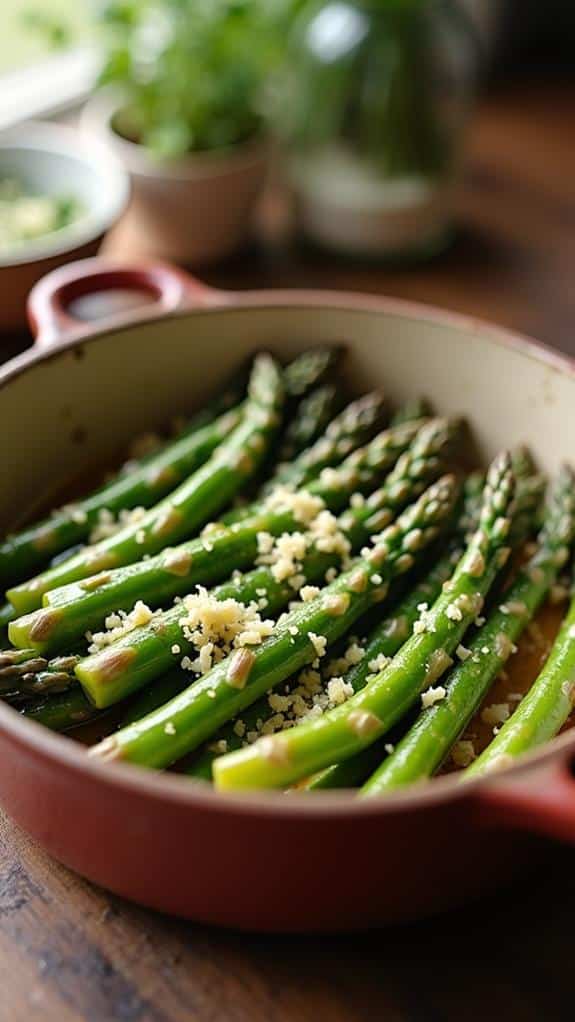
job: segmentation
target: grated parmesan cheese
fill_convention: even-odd
[[[332,679],[328,682],[327,689],[327,695],[329,703],[331,707],[337,706],[342,704],[355,693],[353,687],[349,682],[346,682],[342,677]]]
[[[446,694],[446,690],[442,685],[437,687],[431,687],[421,694],[421,702],[424,709],[428,708],[445,699]]]
[[[365,654],[365,650],[357,642],[352,640],[343,655],[330,660],[326,668],[326,673],[328,678],[346,674],[349,669],[361,661]]]
[[[391,661],[384,653],[379,653],[375,658],[371,659],[368,663],[368,667],[371,672],[377,673],[384,669]]]
[[[455,766],[462,768],[469,766],[476,756],[475,749],[472,741],[462,740],[456,743],[451,754],[451,758]]]
[[[319,659],[325,655],[327,646],[327,639],[325,636],[317,634],[310,630],[308,637]]]
[[[261,618],[257,604],[244,605],[233,599],[218,600],[204,588],[198,585],[197,593],[186,596],[182,601],[184,613],[179,623],[184,638],[196,653],[195,659],[185,655],[180,665],[184,668],[200,675],[206,674],[214,665],[236,650],[261,644],[274,631],[274,621]]]
[[[307,490],[295,491],[287,486],[276,486],[265,502],[265,509],[273,511],[280,511],[291,513],[296,521],[308,527],[325,506],[324,501],[320,498],[311,494]]]
[[[510,601],[501,605],[500,608],[501,612],[505,615],[514,616],[523,616],[528,613],[528,609],[523,601]]]
[[[154,615],[152,611],[143,601],[138,600],[131,612],[120,611],[109,615],[105,620],[105,630],[97,633],[86,633],[89,640],[88,653],[97,653],[101,651],[133,631],[150,623]]]
[[[456,602],[449,605],[446,609],[446,617],[450,620],[456,622],[461,622],[463,619],[463,614]]]
[[[501,703],[499,704],[492,704],[489,706],[484,708],[481,713],[481,718],[484,723],[491,726],[502,724],[510,717],[510,708],[508,703]]]
[[[134,525],[141,521],[147,512],[145,508],[141,507],[137,507],[133,509],[121,509],[116,517],[112,511],[105,508],[99,510],[96,523],[90,533],[88,543],[94,544],[111,537],[125,527]],[[136,542],[140,543],[144,541],[137,539],[142,530],[139,530],[136,536]]]

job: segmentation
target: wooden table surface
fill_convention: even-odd
[[[362,936],[306,939],[262,937],[220,932],[152,914],[107,895],[52,862],[8,821],[0,816],[0,1022],[175,1022],[181,1020],[208,1022],[351,1022],[382,1019],[391,1022],[503,1019],[507,1022],[573,1019],[572,959],[575,940],[575,853],[551,846],[535,876],[497,898],[439,919]],[[461,236],[450,252],[428,267],[396,271],[331,259],[297,246],[281,247],[275,206],[268,210],[268,229],[276,239],[203,276],[215,285],[238,288],[260,286],[324,286],[371,291],[424,300],[507,324],[575,354],[575,88],[573,84],[501,87],[482,103],[470,138],[466,178],[460,201]],[[446,854],[457,854],[456,836]],[[115,240],[127,252],[126,235]],[[422,870],[429,867],[422,849]]]

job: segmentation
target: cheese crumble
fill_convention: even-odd
[[[274,622],[260,616],[257,604],[244,605],[233,599],[219,600],[199,585],[197,593],[186,596],[182,601],[184,612],[179,624],[184,637],[196,654],[195,658],[186,655],[180,664],[183,668],[202,675],[237,649],[259,645],[274,632]]]
[[[428,708],[445,699],[446,694],[446,690],[442,685],[437,687],[431,687],[421,694],[421,701],[423,709]]]
[[[121,610],[108,616],[105,620],[105,630],[97,633],[85,633],[89,643],[88,650],[90,654],[98,653],[118,640],[124,637],[133,631],[150,623],[155,613],[140,599],[129,613]]]
[[[113,512],[105,508],[99,510],[97,521],[90,533],[88,543],[94,544],[111,537],[125,527],[134,525],[141,521],[147,512],[144,507],[137,507],[131,510],[121,509],[116,517]],[[143,530],[138,530],[136,537],[136,542],[141,543],[145,541],[145,532],[143,539],[138,539]]]
[[[471,764],[476,756],[475,749],[472,741],[462,740],[456,743],[451,754],[451,758],[455,766],[462,768],[465,768]]]
[[[291,513],[296,521],[304,525],[308,526],[325,507],[323,500],[305,490],[295,491],[287,486],[276,486],[265,502],[266,510]]]
[[[508,703],[501,703],[499,704],[492,704],[489,706],[484,708],[481,713],[481,718],[484,723],[491,726],[503,724],[510,716],[510,708]]]
[[[327,647],[327,639],[325,636],[317,634],[310,630],[308,637],[319,659],[325,655]]]

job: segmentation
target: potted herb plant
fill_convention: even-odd
[[[246,238],[256,200],[266,177],[268,147],[262,111],[262,94],[276,51],[284,0],[118,0],[106,4],[100,17],[106,54],[101,86],[83,110],[82,128],[99,137],[116,153],[130,172],[140,235],[148,240],[156,255],[204,265],[229,254]]]

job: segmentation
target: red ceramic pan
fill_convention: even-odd
[[[451,906],[505,881],[536,854],[539,836],[575,841],[575,735],[567,734],[499,776],[463,786],[450,776],[379,801],[359,802],[351,795],[218,794],[187,779],[89,759],[73,740],[52,734],[0,705],[0,802],[16,821],[60,861],[99,884],[142,904],[195,919],[240,928],[279,931],[346,930],[414,917]],[[230,294],[213,291],[165,265],[121,267],[93,259],[58,271],[39,284],[31,296],[30,315],[38,340],[37,348],[4,367],[0,374],[0,426],[3,438],[0,522],[3,526],[53,479],[112,455],[120,440],[190,407],[250,351],[263,346],[288,356],[317,341],[348,339],[351,350],[350,369],[357,385],[381,383],[395,399],[425,392],[443,412],[467,411],[485,459],[503,444],[527,441],[543,466],[553,471],[561,459],[571,454],[575,423],[575,373],[572,364],[536,343],[466,318],[398,301],[338,293],[281,292]],[[79,321],[72,313],[101,289],[135,290],[156,300],[142,311],[123,314],[105,325]]]

